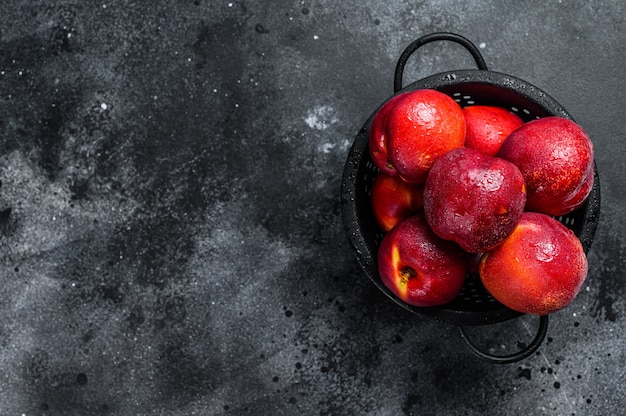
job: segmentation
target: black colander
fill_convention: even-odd
[[[522,314],[508,308],[497,301],[486,291],[478,276],[469,273],[459,295],[450,304],[434,307],[417,307],[406,304],[392,293],[383,283],[378,274],[377,251],[384,234],[376,222],[370,203],[371,187],[378,170],[371,159],[368,147],[368,132],[377,109],[375,110],[357,134],[345,164],[342,182],[342,213],[347,234],[361,268],[377,287],[403,308],[413,313],[458,326],[462,337],[472,352],[485,360],[498,363],[506,363],[520,360],[532,354],[542,343],[547,331],[548,317],[542,315],[536,337],[522,351],[506,356],[495,356],[481,351],[470,342],[463,330],[463,326],[494,324],[518,317]],[[488,70],[481,53],[471,41],[454,33],[441,32],[427,35],[416,40],[403,51],[397,63],[394,80],[394,95],[409,91],[428,88],[437,90],[450,96],[462,106],[473,105],[491,105],[510,109],[525,121],[548,116],[557,116],[573,119],[558,102],[538,88],[518,78],[505,74]],[[472,55],[479,69],[466,69],[439,73],[402,87],[403,68],[410,56],[423,45],[438,40],[452,41],[465,47]],[[587,254],[592,243],[598,223],[600,207],[600,187],[597,167],[594,162],[594,184],[587,202],[573,213],[556,218],[575,233]]]

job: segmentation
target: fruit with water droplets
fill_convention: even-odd
[[[467,129],[465,142],[465,146],[473,148],[488,156],[495,156],[498,152],[503,142],[510,134],[524,123],[522,119],[514,113],[502,107],[483,105],[473,105],[462,108],[464,115]]]
[[[527,122],[508,136],[501,146],[498,156],[515,164],[521,171],[527,185],[527,210],[540,212],[555,216],[568,214],[583,205],[592,189],[594,177],[594,156],[592,143],[585,131],[573,121],[562,117],[551,116]]]
[[[452,149],[463,145],[465,140],[466,126],[462,110],[458,103],[444,93],[431,89],[422,89],[399,94],[384,104],[374,117],[369,135],[369,150],[374,164],[383,171],[391,175],[398,175],[407,182],[417,184],[423,183],[430,168],[436,159]]]
[[[455,243],[441,239],[434,234],[428,225],[422,212],[403,220],[384,236],[378,251],[378,268],[380,277],[387,288],[400,299],[408,304],[421,307],[438,306],[452,301],[459,293],[463,285],[466,273],[467,264],[466,253]]]
[[[526,200],[525,184],[521,173],[517,167],[506,160],[485,155],[474,149],[463,147],[452,150],[440,158],[433,164],[424,186],[424,211],[429,224],[435,233],[443,239],[455,241],[465,250],[471,253],[480,253],[497,245],[513,231],[523,212]]]
[[[524,313],[539,315],[545,315],[561,309],[571,303],[579,292],[587,276],[588,270],[587,258],[580,242],[573,232],[554,218],[542,213],[525,212],[515,229],[501,244],[484,254],[479,265],[479,274],[484,286],[495,299],[511,309]]]

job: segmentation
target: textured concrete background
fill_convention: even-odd
[[[624,1],[546,1],[217,1],[1,0],[0,23],[0,415],[604,415],[621,413],[626,400],[625,311],[625,154],[626,107],[625,90],[626,34]],[[339,191],[343,165],[354,136],[372,111],[392,93],[394,65],[404,46],[421,35],[440,30],[459,32],[478,44],[490,68],[532,82],[558,100],[588,132],[595,144],[602,191],[602,218],[589,258],[591,271],[583,291],[569,307],[553,315],[546,340],[535,356],[511,365],[494,365],[477,360],[464,346],[455,328],[409,314],[383,296],[359,270],[342,227]],[[406,82],[445,70],[475,67],[469,55],[456,44],[427,45],[407,67]],[[516,348],[507,341],[531,339],[536,319],[525,317],[490,328],[471,328],[471,336],[498,352]]]

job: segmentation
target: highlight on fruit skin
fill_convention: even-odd
[[[485,288],[498,301],[509,308],[519,312],[536,315],[544,315],[558,311],[572,302],[580,291],[588,272],[588,262],[581,243],[572,231],[552,217],[545,214],[533,212],[525,212],[514,231],[498,246],[484,254],[479,265],[479,276]]]

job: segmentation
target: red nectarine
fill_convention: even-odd
[[[561,309],[571,303],[580,290],[588,271],[588,264],[582,245],[573,232],[555,219],[545,214],[533,212],[525,212],[512,234],[499,245],[486,253],[481,260],[479,267],[479,274],[484,286],[493,297],[506,306],[519,312],[538,315],[544,315]]]
[[[473,148],[488,156],[495,156],[498,152],[501,145],[508,135],[521,126],[524,122],[520,117],[505,108],[485,105],[472,105],[463,108],[467,129],[465,141],[465,146]]]
[[[423,183],[430,168],[435,160],[449,150],[464,145],[466,129],[462,108],[448,95],[432,89],[423,89],[404,93],[394,97],[378,111],[370,128],[369,145],[373,161],[379,169],[393,175],[398,174],[409,183]]]
[[[517,167],[506,160],[485,155],[474,149],[461,147],[450,151],[435,161],[427,177],[424,188],[424,209],[427,220],[434,232],[441,238],[457,242],[465,250],[472,253],[480,253],[498,244],[513,231],[523,212],[526,200],[525,184],[521,173]]]
[[[583,204],[591,191],[593,183],[594,167],[593,145],[585,131],[573,121],[562,117],[551,116],[527,122],[508,136],[497,155],[515,164],[521,171],[527,185],[527,210],[541,212],[554,216],[568,214]]]
[[[403,219],[423,208],[423,186],[409,184],[403,180],[398,176],[391,176],[381,171],[377,175],[372,185],[371,194],[371,200],[374,216],[384,232],[387,232]]]
[[[411,305],[424,307],[441,305],[452,301],[459,293],[463,285],[466,273],[467,262],[465,253],[455,243],[441,239],[435,235],[429,227],[422,212],[403,220],[384,236],[378,251],[378,267],[380,276],[383,282],[398,298]]]

